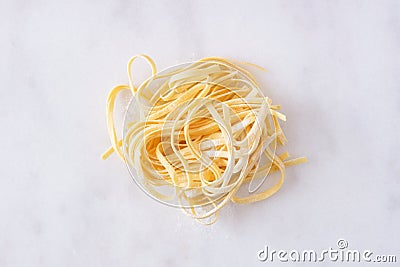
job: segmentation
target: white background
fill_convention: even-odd
[[[378,254],[395,254],[400,262],[399,126],[400,110],[400,1],[126,1],[4,1],[0,3],[0,138],[0,266],[265,266],[270,263],[257,261],[257,252],[267,244],[271,249],[299,250],[336,248],[336,240],[345,238],[352,249],[369,249]],[[230,204],[222,211],[216,224],[206,227],[185,216],[180,210],[163,205],[147,197],[131,179],[123,163],[114,155],[107,161],[100,161],[100,155],[110,144],[106,130],[105,107],[107,93],[115,84],[127,82],[126,64],[131,55],[145,52],[155,59],[160,69],[206,56],[220,56],[256,63],[268,69],[268,73],[262,75],[263,91],[282,107],[288,119],[283,128],[289,141],[287,149],[294,156],[308,156],[309,163],[288,169],[286,182],[281,190],[271,198],[261,202],[243,206]],[[141,61],[135,67],[138,82],[150,73]]]

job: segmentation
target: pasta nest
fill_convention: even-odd
[[[277,192],[282,185],[285,177],[285,167],[304,162],[306,158],[288,159],[288,152],[277,155],[278,148],[287,142],[278,120],[286,121],[286,117],[278,111],[281,106],[272,104],[272,100],[264,95],[253,75],[237,63],[221,58],[204,58],[195,62],[179,65],[157,73],[153,60],[144,54],[132,58],[128,64],[129,85],[121,85],[114,88],[109,96],[107,107],[108,117],[108,126],[113,146],[103,155],[104,159],[115,150],[127,165],[130,172],[139,186],[152,197],[166,204],[180,207],[190,216],[206,224],[211,224],[217,219],[219,210],[230,201],[243,204],[263,200]],[[126,114],[122,139],[117,139],[113,117],[113,112],[116,95],[124,89],[132,90],[133,96]],[[133,86],[131,71],[131,65],[139,56],[147,60],[152,68],[153,74],[138,87]],[[280,174],[273,183],[266,183],[267,177],[277,170]],[[240,65],[254,66],[248,62]]]

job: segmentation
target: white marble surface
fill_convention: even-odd
[[[257,261],[257,252],[266,245],[278,249],[320,249],[335,246],[337,238],[346,238],[351,248],[370,249],[381,254],[396,254],[400,262],[400,165],[399,161],[400,105],[400,1],[151,1],[27,1],[0,1],[0,116],[2,128],[0,146],[0,266],[229,266],[259,266],[269,264]],[[127,82],[125,67],[129,57],[138,53],[149,53],[161,68],[206,56],[215,55],[253,62],[270,70],[262,79],[266,93],[283,106],[288,122],[283,126],[289,140],[288,149],[293,155],[309,157],[309,163],[288,170],[286,183],[277,195],[265,201],[247,206],[230,205],[222,211],[220,220],[209,228],[198,224],[176,209],[165,206],[150,199],[132,181],[125,167],[115,155],[105,162],[98,157],[109,144],[104,115],[106,94],[114,84]],[[140,72],[144,64],[134,67]]]

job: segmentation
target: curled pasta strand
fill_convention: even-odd
[[[107,117],[107,124],[108,130],[112,145],[109,149],[102,154],[101,158],[104,160],[108,158],[113,152],[117,152],[121,159],[125,160],[122,152],[120,148],[122,145],[122,139],[118,140],[114,124],[114,119],[113,115],[115,102],[117,96],[122,90],[130,89],[133,95],[135,95],[137,88],[134,86],[133,81],[131,68],[134,61],[139,58],[143,58],[147,61],[151,68],[153,77],[157,72],[156,64],[153,59],[147,55],[143,54],[139,54],[134,56],[129,59],[127,66],[127,70],[129,82],[129,87],[126,85],[118,85],[114,87],[108,95],[106,111]]]
[[[114,110],[115,102],[116,98],[121,91],[130,89],[129,86],[125,85],[116,85],[111,91],[108,96],[107,103],[106,111],[107,113],[107,126],[112,145],[112,148],[108,149],[102,156],[103,160],[107,159],[112,153],[113,152],[117,152],[121,159],[125,160],[123,153],[120,147],[122,144],[122,140],[118,139],[114,123]]]
[[[129,82],[129,85],[133,95],[136,93],[137,89],[134,85],[133,83],[132,72],[131,70],[133,62],[137,59],[140,58],[142,58],[146,60],[150,66],[152,71],[152,76],[156,75],[157,71],[156,65],[152,58],[147,55],[143,54],[132,56],[128,62],[127,66],[127,70]]]

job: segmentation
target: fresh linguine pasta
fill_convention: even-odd
[[[286,117],[280,112],[280,105],[273,105],[271,99],[264,96],[252,74],[234,62],[219,58],[204,58],[196,62],[182,65],[157,73],[156,67],[152,59],[144,54],[132,57],[128,64],[129,85],[119,85],[113,88],[108,97],[107,106],[107,124],[112,146],[101,158],[105,159],[115,151],[127,165],[138,183],[149,195],[165,203],[181,207],[189,215],[206,224],[212,223],[217,219],[218,211],[230,201],[244,204],[263,200],[276,193],[283,184],[286,167],[305,162],[305,158],[290,159],[287,152],[277,155],[276,150],[287,142],[278,120],[286,121]],[[131,90],[133,97],[126,116],[123,139],[118,139],[114,125],[113,113],[116,97],[122,90]],[[133,84],[131,69],[132,63],[139,57],[145,59],[151,67],[153,75],[137,87]],[[281,174],[275,183],[264,189],[266,177],[276,171]],[[240,194],[241,188],[247,188],[247,195]],[[255,66],[249,63],[242,63],[248,66]]]

